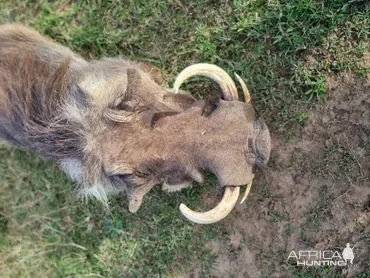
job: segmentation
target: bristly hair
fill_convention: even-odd
[[[0,135],[15,145],[24,149],[38,153],[49,159],[58,160],[66,157],[71,158],[77,158],[82,156],[81,145],[81,134],[77,133],[82,130],[83,123],[73,122],[66,118],[62,112],[64,107],[68,105],[70,101],[85,103],[84,92],[73,81],[70,75],[70,59],[65,59],[57,68],[37,59],[33,53],[27,52],[14,57],[6,58],[0,61]]]

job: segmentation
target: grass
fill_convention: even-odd
[[[292,225],[288,225],[284,231],[283,234],[284,237],[288,237],[295,231],[295,227],[291,226]]]
[[[123,274],[127,277],[136,277],[143,273],[151,276],[162,275],[170,270],[179,271],[190,264],[194,255],[203,259],[204,269],[208,269],[212,263],[212,255],[203,247],[203,243],[216,237],[219,232],[217,226],[205,226],[197,237],[194,237],[194,226],[180,216],[177,207],[180,202],[185,202],[193,206],[199,205],[199,196],[202,190],[189,190],[183,194],[167,195],[157,191],[150,195],[138,214],[131,214],[126,211],[127,203],[124,195],[112,199],[109,210],[105,210],[103,206],[94,200],[84,205],[75,198],[74,189],[64,176],[45,161],[23,152],[1,149],[0,154],[4,159],[0,164],[1,189],[0,193],[0,235],[0,273],[6,277],[38,277],[42,268],[45,277],[60,277],[97,274],[109,277],[117,277]]]
[[[337,180],[348,178],[347,172],[352,176],[356,176],[356,175],[359,170],[356,170],[357,162],[353,153],[346,147],[340,145],[336,142],[333,142],[329,140],[324,150],[324,155],[322,159],[319,164],[314,167],[313,175],[320,176],[326,178],[331,178]]]
[[[111,1],[92,0],[88,1],[18,1],[2,0],[0,4],[0,22],[17,22],[29,25],[87,58],[119,55],[150,62],[162,69],[170,86],[179,70],[195,62],[214,62],[231,73],[236,72],[246,78],[256,110],[263,115],[272,131],[281,131],[288,137],[298,133],[308,120],[307,111],[326,95],[326,77],[333,73],[351,71],[360,76],[366,75],[370,69],[361,62],[368,48],[370,29],[370,15],[368,1],[318,1],[314,0],[230,1],[195,0]],[[2,148],[0,154],[0,275],[6,277],[102,277],[162,277],[186,272],[192,264],[200,265],[201,275],[207,276],[214,262],[214,255],[204,247],[207,241],[229,232],[220,225],[196,226],[184,220],[178,212],[178,204],[183,201],[195,208],[201,208],[200,194],[212,186],[187,190],[170,196],[156,190],[149,194],[139,212],[133,216],[126,211],[127,204],[124,195],[111,199],[110,210],[106,210],[94,200],[84,205],[75,198],[73,186],[65,176],[48,163],[32,155]],[[198,97],[205,97],[214,85],[208,81],[200,83],[189,82],[186,87]],[[344,154],[345,163],[340,169],[352,164],[351,155]],[[289,225],[284,233],[287,237],[292,232]],[[281,216],[273,215],[274,221],[280,221]],[[313,228],[320,224],[313,218]]]

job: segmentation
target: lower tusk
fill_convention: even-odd
[[[245,100],[246,103],[250,103],[251,99],[248,88],[247,87],[244,81],[243,80],[238,74],[234,73],[236,77],[241,85],[243,92]]]
[[[247,186],[246,190],[242,199],[240,203],[241,204],[245,201],[248,196],[252,186],[252,183],[253,179]]]
[[[206,212],[196,212],[187,207],[184,203],[180,205],[180,210],[185,217],[191,221],[195,223],[202,224],[210,224],[215,223],[221,220],[227,216],[232,210],[236,204],[239,196],[240,191],[240,187],[226,187],[223,197],[220,203],[214,208]]]

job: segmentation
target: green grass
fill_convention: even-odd
[[[325,178],[330,178],[338,180],[343,179],[348,179],[348,175],[355,176],[359,170],[355,168],[358,166],[356,159],[354,155],[349,148],[343,147],[345,146],[340,146],[337,142],[333,142],[329,140],[324,150],[324,155],[321,161],[315,167],[313,173],[314,176],[319,176]]]
[[[307,110],[326,95],[326,77],[332,73],[351,71],[363,77],[370,69],[363,64],[364,53],[368,51],[370,28],[370,13],[367,1],[319,1],[313,0],[267,1],[257,0],[211,1],[182,0],[124,1],[18,1],[2,0],[0,4],[0,22],[20,22],[31,26],[88,58],[120,55],[124,57],[151,62],[163,70],[169,86],[180,70],[194,62],[214,62],[231,73],[236,72],[246,79],[256,110],[263,115],[272,131],[285,131],[287,138],[300,130],[308,121]],[[214,255],[204,247],[206,242],[228,232],[220,225],[198,227],[194,237],[194,225],[183,219],[177,207],[180,202],[185,202],[195,208],[201,208],[200,194],[213,186],[188,190],[170,196],[156,190],[148,195],[137,215],[126,212],[127,203],[124,196],[112,197],[109,211],[95,201],[83,204],[75,198],[73,186],[61,173],[48,163],[24,152],[0,149],[0,277],[84,277],[88,276],[121,277],[161,277],[185,272],[189,265],[200,264],[203,277],[207,275],[214,262]],[[214,85],[208,81],[202,84],[189,82],[186,87],[198,97],[205,97]],[[346,155],[343,159],[348,158],[343,167],[351,165],[350,155]],[[273,221],[284,219],[279,215],[272,215]],[[314,229],[320,224],[313,217],[312,224]],[[288,225],[284,236],[292,232]]]
[[[74,197],[73,187],[64,176],[45,161],[23,152],[0,149],[0,154],[3,159],[0,163],[0,181],[2,186],[0,192],[0,262],[4,263],[5,267],[0,264],[0,273],[6,277],[38,277],[41,269],[45,276],[65,277],[71,275],[98,274],[110,277],[118,277],[122,275],[136,277],[144,273],[153,276],[182,270],[191,263],[194,256],[203,258],[204,269],[208,269],[212,264],[212,256],[207,249],[203,249],[203,243],[216,237],[219,232],[218,226],[204,226],[200,234],[194,237],[194,226],[180,216],[177,206],[181,202],[185,202],[192,206],[199,206],[200,189],[189,190],[181,194],[166,195],[157,190],[146,199],[138,214],[131,214],[126,210],[127,204],[124,196],[113,198],[108,211],[99,203],[93,200],[84,205]]]

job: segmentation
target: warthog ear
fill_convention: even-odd
[[[130,96],[131,95],[140,90],[143,85],[143,80],[139,70],[135,68],[131,68],[127,69],[127,82],[128,82],[127,86],[127,90],[126,95]]]
[[[143,200],[143,198],[155,185],[155,183],[147,183],[149,184],[142,185],[142,186],[130,189],[127,191],[129,203],[129,210],[132,214],[133,213],[137,212],[141,205]]]
[[[157,184],[162,183],[164,191],[175,191],[191,186],[192,180],[195,180],[199,182],[203,182],[204,178],[202,174],[193,167],[189,170],[176,165],[176,163],[172,161],[167,161],[160,159],[151,160],[141,163],[126,182],[126,191],[128,196],[130,212],[136,212],[141,206],[144,196]]]
[[[124,89],[119,86],[118,92],[114,92],[113,95],[116,95],[113,101],[109,104],[109,108],[115,110],[124,110],[128,112],[133,112],[138,109],[143,105],[139,103],[139,99],[134,97],[138,94],[136,93],[141,91],[143,86],[143,79],[140,72],[137,68],[128,68],[127,71],[127,83]]]

